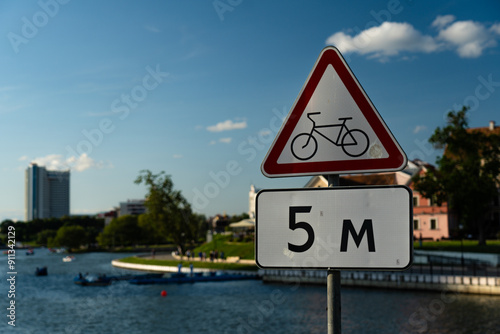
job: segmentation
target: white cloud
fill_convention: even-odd
[[[61,154],[52,154],[42,157],[37,157],[31,161],[41,166],[45,166],[47,169],[52,170],[65,170],[69,169],[69,167],[64,160]]]
[[[263,137],[266,136],[271,135],[271,131],[267,129],[263,129],[265,130],[261,130],[258,134]]]
[[[443,15],[445,16],[438,15],[431,25],[434,27],[438,27],[436,28],[441,29],[443,28],[452,22],[455,21],[456,17],[452,15]]]
[[[352,37],[342,32],[338,32],[327,39],[327,44],[334,44],[342,53],[356,52],[362,54],[368,54],[376,58],[383,59],[389,56],[397,56],[401,51],[422,52],[431,52],[437,49],[438,45],[432,37],[423,35],[418,31],[413,28],[413,26],[407,23],[385,22],[379,26],[370,28],[361,32],[357,35]]]
[[[327,39],[326,44],[335,45],[342,53],[357,53],[384,61],[392,57],[398,56],[402,53],[429,53],[438,52],[448,49],[454,50],[461,58],[473,58],[481,56],[484,50],[497,45],[496,39],[500,33],[500,24],[492,25],[489,29],[481,23],[473,21],[458,21],[454,22],[456,18],[452,15],[436,16],[431,25],[438,29],[437,36],[426,35],[415,29],[410,23],[384,22],[378,26],[372,27],[360,32],[356,35],[350,35],[344,32],[338,32],[332,35]],[[401,59],[409,59],[404,54]]]
[[[80,157],[75,157],[73,156],[65,160],[71,167],[71,169],[75,170],[80,172],[93,167],[97,166],[97,165],[94,160],[85,153],[84,153],[79,156]]]
[[[231,143],[232,139],[233,138],[228,137],[226,138],[221,138],[220,137],[219,142],[227,144]]]
[[[424,131],[428,128],[424,125],[418,125],[414,128],[413,133],[416,134],[420,132]]]
[[[500,23],[499,23],[492,25],[490,28],[491,31],[495,33],[500,35]]]
[[[100,169],[105,168],[113,168],[112,164],[101,161],[97,162],[85,153],[84,153],[77,157],[73,156],[66,158],[65,160],[61,154],[51,154],[43,157],[39,157],[32,160],[32,162],[36,163],[41,166],[45,166],[48,170],[66,170],[70,169],[79,172],[92,168]]]
[[[20,161],[24,161],[28,160],[28,156],[24,155],[22,156],[17,160]]]
[[[247,125],[246,121],[236,122],[236,123],[230,120],[225,120],[227,121],[217,123],[216,125],[210,126],[207,127],[207,130],[211,132],[217,132],[233,130],[238,129],[243,129],[247,127]]]
[[[464,58],[474,58],[479,57],[486,48],[498,45],[492,33],[481,23],[470,21],[457,21],[439,32],[438,38],[446,42],[450,47],[454,47],[459,55]]]
[[[174,154],[173,157],[175,159],[179,159],[183,157],[183,155],[179,154]]]

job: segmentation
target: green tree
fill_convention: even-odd
[[[0,225],[1,234],[5,231],[9,225],[15,224],[16,228],[16,240],[24,242],[37,241],[40,232],[47,230],[52,230],[56,231],[64,225],[78,225],[83,227],[86,232],[87,236],[86,244],[90,244],[94,243],[99,232],[101,232],[104,226],[104,220],[90,216],[78,216],[72,217],[64,216],[66,217],[56,218],[36,219],[26,222],[14,222],[10,220],[4,220]]]
[[[245,219],[249,219],[249,214],[244,212],[239,215],[233,215],[230,219],[230,221],[231,223],[238,222]]]
[[[141,228],[143,240],[143,243],[149,245],[156,244],[160,244],[165,242],[165,237],[158,234],[155,229],[155,225],[152,219],[152,216],[148,214],[142,214],[138,216],[138,226]]]
[[[134,182],[137,184],[146,184],[148,191],[145,204],[148,210],[144,217],[140,220],[142,224],[148,224],[153,231],[164,238],[174,243],[183,255],[186,244],[195,238],[194,231],[197,229],[193,226],[198,223],[198,217],[192,213],[191,206],[183,196],[179,190],[175,190],[170,176],[162,172],[155,174],[148,170],[143,170]]]
[[[8,227],[10,226],[14,226],[15,224],[15,222],[9,219],[6,219],[5,221],[4,219],[0,225],[0,233],[5,234],[9,233],[8,232]]]
[[[68,250],[77,249],[79,248],[86,243],[87,235],[83,227],[76,225],[74,226],[66,225],[58,229],[54,242],[59,246],[66,247]]]
[[[36,240],[39,245],[45,245],[47,246],[49,242],[49,240],[55,238],[57,234],[57,230],[43,230],[37,234],[37,238]]]
[[[205,215],[193,213],[190,217],[189,229],[189,233],[188,235],[190,239],[191,243],[196,243],[199,241],[203,241],[206,239],[206,235],[208,228],[207,221]]]
[[[138,217],[131,215],[125,215],[114,219],[105,227],[103,232],[98,235],[97,239],[100,246],[128,246],[140,243],[142,240],[143,231],[138,224]]]
[[[444,154],[436,160],[438,169],[434,171],[429,171],[426,175],[415,178],[415,189],[425,197],[433,199],[439,205],[447,201],[452,214],[460,225],[464,226],[465,230],[477,232],[480,245],[486,245],[486,235],[491,225],[487,218],[491,205],[498,193],[498,178],[500,174],[500,136],[495,133],[487,133],[477,130],[469,129],[467,115],[468,107],[464,107],[459,111],[450,111],[447,116],[447,125],[442,128],[438,127],[428,141],[437,149],[444,149]]]

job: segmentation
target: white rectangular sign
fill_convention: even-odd
[[[257,265],[262,268],[303,269],[373,269],[404,270],[411,266],[413,258],[412,191],[406,186],[367,186],[362,187],[307,188],[295,189],[263,190],[257,194],[256,205],[256,243],[255,248]]]

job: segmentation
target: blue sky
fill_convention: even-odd
[[[427,140],[437,126],[444,126],[446,112],[466,104],[471,106],[470,127],[487,126],[490,120],[500,121],[500,3],[496,1],[272,1],[225,0],[211,1],[117,1],[41,0],[37,1],[3,1],[0,5],[0,135],[1,168],[0,219],[24,219],[24,171],[32,160],[53,169],[71,169],[71,212],[75,214],[105,211],[128,199],[145,198],[146,188],[133,183],[140,170],[165,171],[198,212],[208,215],[219,213],[237,214],[248,211],[248,193],[251,183],[260,188],[283,188],[302,187],[309,177],[269,179],[261,175],[260,166],[281,122],[292,106],[320,52],[327,44],[338,47],[373,103],[410,159],[418,158],[433,163],[440,152],[432,149]]]

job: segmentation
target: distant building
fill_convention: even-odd
[[[59,218],[65,216],[69,216],[70,212],[70,171],[52,171],[33,163],[26,169],[25,176],[25,220],[30,221],[34,219],[55,218]]]
[[[256,215],[256,211],[255,213],[256,207],[256,196],[259,190],[261,189],[256,189],[253,184],[250,186],[249,197],[249,212],[248,210],[249,219],[255,219]]]
[[[102,212],[97,214],[97,218],[105,219],[104,220],[105,226],[109,225],[112,220],[116,218],[117,218],[118,212],[117,208],[106,212]]]
[[[230,222],[229,218],[226,213],[222,213],[224,214],[218,214],[210,219],[210,223],[211,229],[215,234],[224,233],[227,226],[229,226]]]
[[[117,216],[130,215],[139,215],[145,213],[146,213],[147,209],[145,205],[145,200],[143,199],[137,199],[133,200],[127,200],[127,202],[120,202],[119,215]]]

